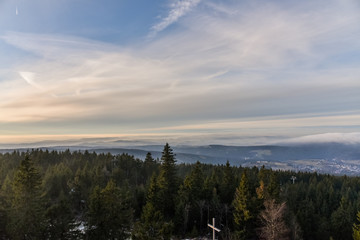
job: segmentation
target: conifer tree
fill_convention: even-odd
[[[48,208],[46,212],[47,224],[46,228],[47,235],[49,239],[78,239],[82,237],[81,231],[77,229],[80,224],[76,223],[74,211],[72,210],[70,202],[66,198],[64,195],[58,203],[53,204]]]
[[[132,220],[132,210],[129,196],[126,191],[119,189],[111,179],[103,190],[97,186],[94,189],[90,199],[88,218],[88,235],[90,239],[116,239],[123,240],[128,238],[130,228]]]
[[[256,193],[259,200],[261,200],[265,199],[266,191],[265,185],[263,180],[260,180],[259,185],[256,189]]]
[[[217,168],[213,168],[210,176],[207,176],[204,183],[204,195],[206,200],[211,201],[213,194],[214,188],[216,192],[218,191],[220,179],[219,181],[219,172],[215,169]]]
[[[189,202],[194,203],[198,200],[203,196],[203,190],[204,178],[203,173],[201,168],[201,164],[198,160],[195,166],[195,167],[185,179],[184,182],[184,188],[187,192],[189,197]]]
[[[168,222],[165,221],[163,216],[161,212],[156,209],[151,202],[147,202],[143,209],[143,212],[141,217],[141,221],[136,223],[132,232],[132,239],[137,240],[167,240],[171,238],[172,232],[174,227],[172,221]]]
[[[202,213],[204,206],[199,209],[201,204],[198,204],[200,200],[203,196],[203,188],[204,180],[203,173],[201,167],[201,163],[197,162],[192,170],[189,175],[187,175],[182,185],[181,185],[177,195],[176,211],[176,215],[175,219],[177,225],[183,225],[183,235],[188,228],[188,225],[192,225],[189,227],[197,228],[200,230],[203,222]]]
[[[223,174],[222,182],[220,188],[220,194],[222,202],[226,204],[230,205],[234,198],[234,194],[236,187],[235,179],[233,171],[231,166],[230,165],[229,161],[227,161],[224,169]]]
[[[151,152],[148,152],[146,155],[144,162],[146,164],[150,164],[148,165],[155,163],[155,161],[152,156]]]
[[[161,205],[159,198],[159,189],[157,177],[155,174],[151,177],[149,188],[148,186],[147,196],[146,199],[147,203],[151,203],[153,207],[154,207],[158,210],[160,210],[161,206],[160,203]]]
[[[149,152],[148,152],[144,161],[144,178],[146,182],[150,179],[152,175],[156,170],[157,166],[156,167],[156,163],[152,156],[153,155]]]
[[[360,210],[357,214],[357,222],[359,223],[354,223],[353,226],[353,235],[352,235],[354,240],[360,240]]]
[[[160,190],[158,185],[157,176],[153,175],[151,179],[147,194],[146,203],[143,208],[140,221],[135,224],[132,234],[132,239],[137,240],[151,240],[166,239],[170,239],[172,233],[173,225],[171,221],[167,222],[164,220],[164,216],[161,210],[161,202],[159,196],[159,192]]]
[[[245,239],[248,233],[249,220],[253,218],[252,214],[250,211],[250,206],[249,206],[251,199],[251,195],[249,189],[249,185],[247,176],[246,171],[242,174],[240,183],[235,193],[235,197],[233,202],[234,212],[233,211],[235,225],[237,232],[237,236],[241,239]]]
[[[273,171],[271,171],[268,187],[267,187],[269,198],[272,199],[278,200],[279,199],[280,191],[280,186],[276,173]]]
[[[11,197],[13,196],[12,187],[11,181],[9,175],[7,174],[5,179],[0,189],[0,239],[7,239],[6,232],[6,225],[8,221],[8,211],[11,205]]]
[[[331,224],[333,232],[333,237],[336,239],[350,239],[352,234],[351,235],[352,213],[352,208],[349,203],[349,199],[345,197],[342,197],[340,202],[340,206],[332,213],[331,218]]]
[[[157,184],[159,188],[159,198],[161,210],[162,213],[166,219],[170,219],[173,217],[175,208],[175,203],[174,201],[176,196],[175,196],[178,190],[178,180],[176,174],[176,167],[175,162],[176,164],[175,156],[173,153],[173,151],[167,142],[162,153],[160,172],[158,178]]]
[[[44,222],[44,215],[45,211],[42,199],[42,191],[41,187],[42,181],[39,171],[35,167],[32,161],[27,154],[24,160],[22,160],[14,178],[13,187],[14,195],[12,202],[9,229],[10,234],[13,239],[38,239],[42,238],[45,225]]]

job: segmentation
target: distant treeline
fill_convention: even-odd
[[[276,171],[262,167],[245,168],[240,166],[203,164],[199,162],[192,164],[176,164],[176,155],[167,143],[163,150],[161,159],[154,160],[150,152],[143,161],[127,154],[116,155],[92,153],[88,151],[57,151],[35,150],[0,154],[0,239],[129,239],[139,240],[152,239],[178,239],[205,236],[211,237],[212,231],[207,225],[215,218],[217,228],[222,229],[217,235],[218,239],[307,239],[360,239],[357,214],[360,209],[360,177],[335,176],[304,172]]]

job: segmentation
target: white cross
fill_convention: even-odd
[[[220,232],[221,230],[215,227],[215,218],[211,219],[213,220],[213,225],[209,224],[208,223],[208,227],[212,228],[213,230],[213,240],[215,240],[215,231]]]

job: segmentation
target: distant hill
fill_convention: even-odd
[[[293,143],[289,145],[244,146],[229,146],[219,145],[197,146],[174,146],[173,148],[176,158],[179,163],[193,163],[197,161],[214,164],[223,164],[229,161],[232,165],[253,166],[260,166],[264,165],[275,169],[318,172],[334,174],[360,175],[360,144],[351,144],[329,142],[325,143]],[[141,145],[143,146],[111,147],[67,146],[49,147],[43,149],[62,151],[66,149],[83,151],[85,150],[94,151],[98,153],[110,153],[115,155],[125,153],[132,155],[140,159],[144,159],[148,151],[151,152],[154,158],[161,158],[162,145]],[[0,151],[5,152],[13,151],[15,149],[5,149]],[[28,148],[22,148],[18,151],[26,151]]]

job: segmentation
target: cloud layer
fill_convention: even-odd
[[[9,127],[34,133],[40,132],[54,134],[61,132],[81,134],[88,133],[156,133],[183,132],[212,133],[226,131],[249,135],[248,127],[257,135],[299,134],[303,131],[312,135],[311,129],[320,128],[335,132],[336,127],[348,132],[359,129],[360,51],[360,36],[359,17],[355,1],[305,1],[288,7],[277,3],[255,1],[247,4],[235,2],[224,4],[194,0],[175,1],[166,16],[153,26],[150,33],[154,37],[141,43],[121,46],[67,35],[39,34],[9,32],[0,38],[3,42],[28,53],[20,64],[14,64],[11,69],[0,69],[0,111],[4,117],[0,119],[0,133],[9,134]],[[170,31],[166,31],[167,26],[176,22],[176,26]],[[161,30],[165,33],[156,37]],[[277,119],[275,126],[272,119]]]

